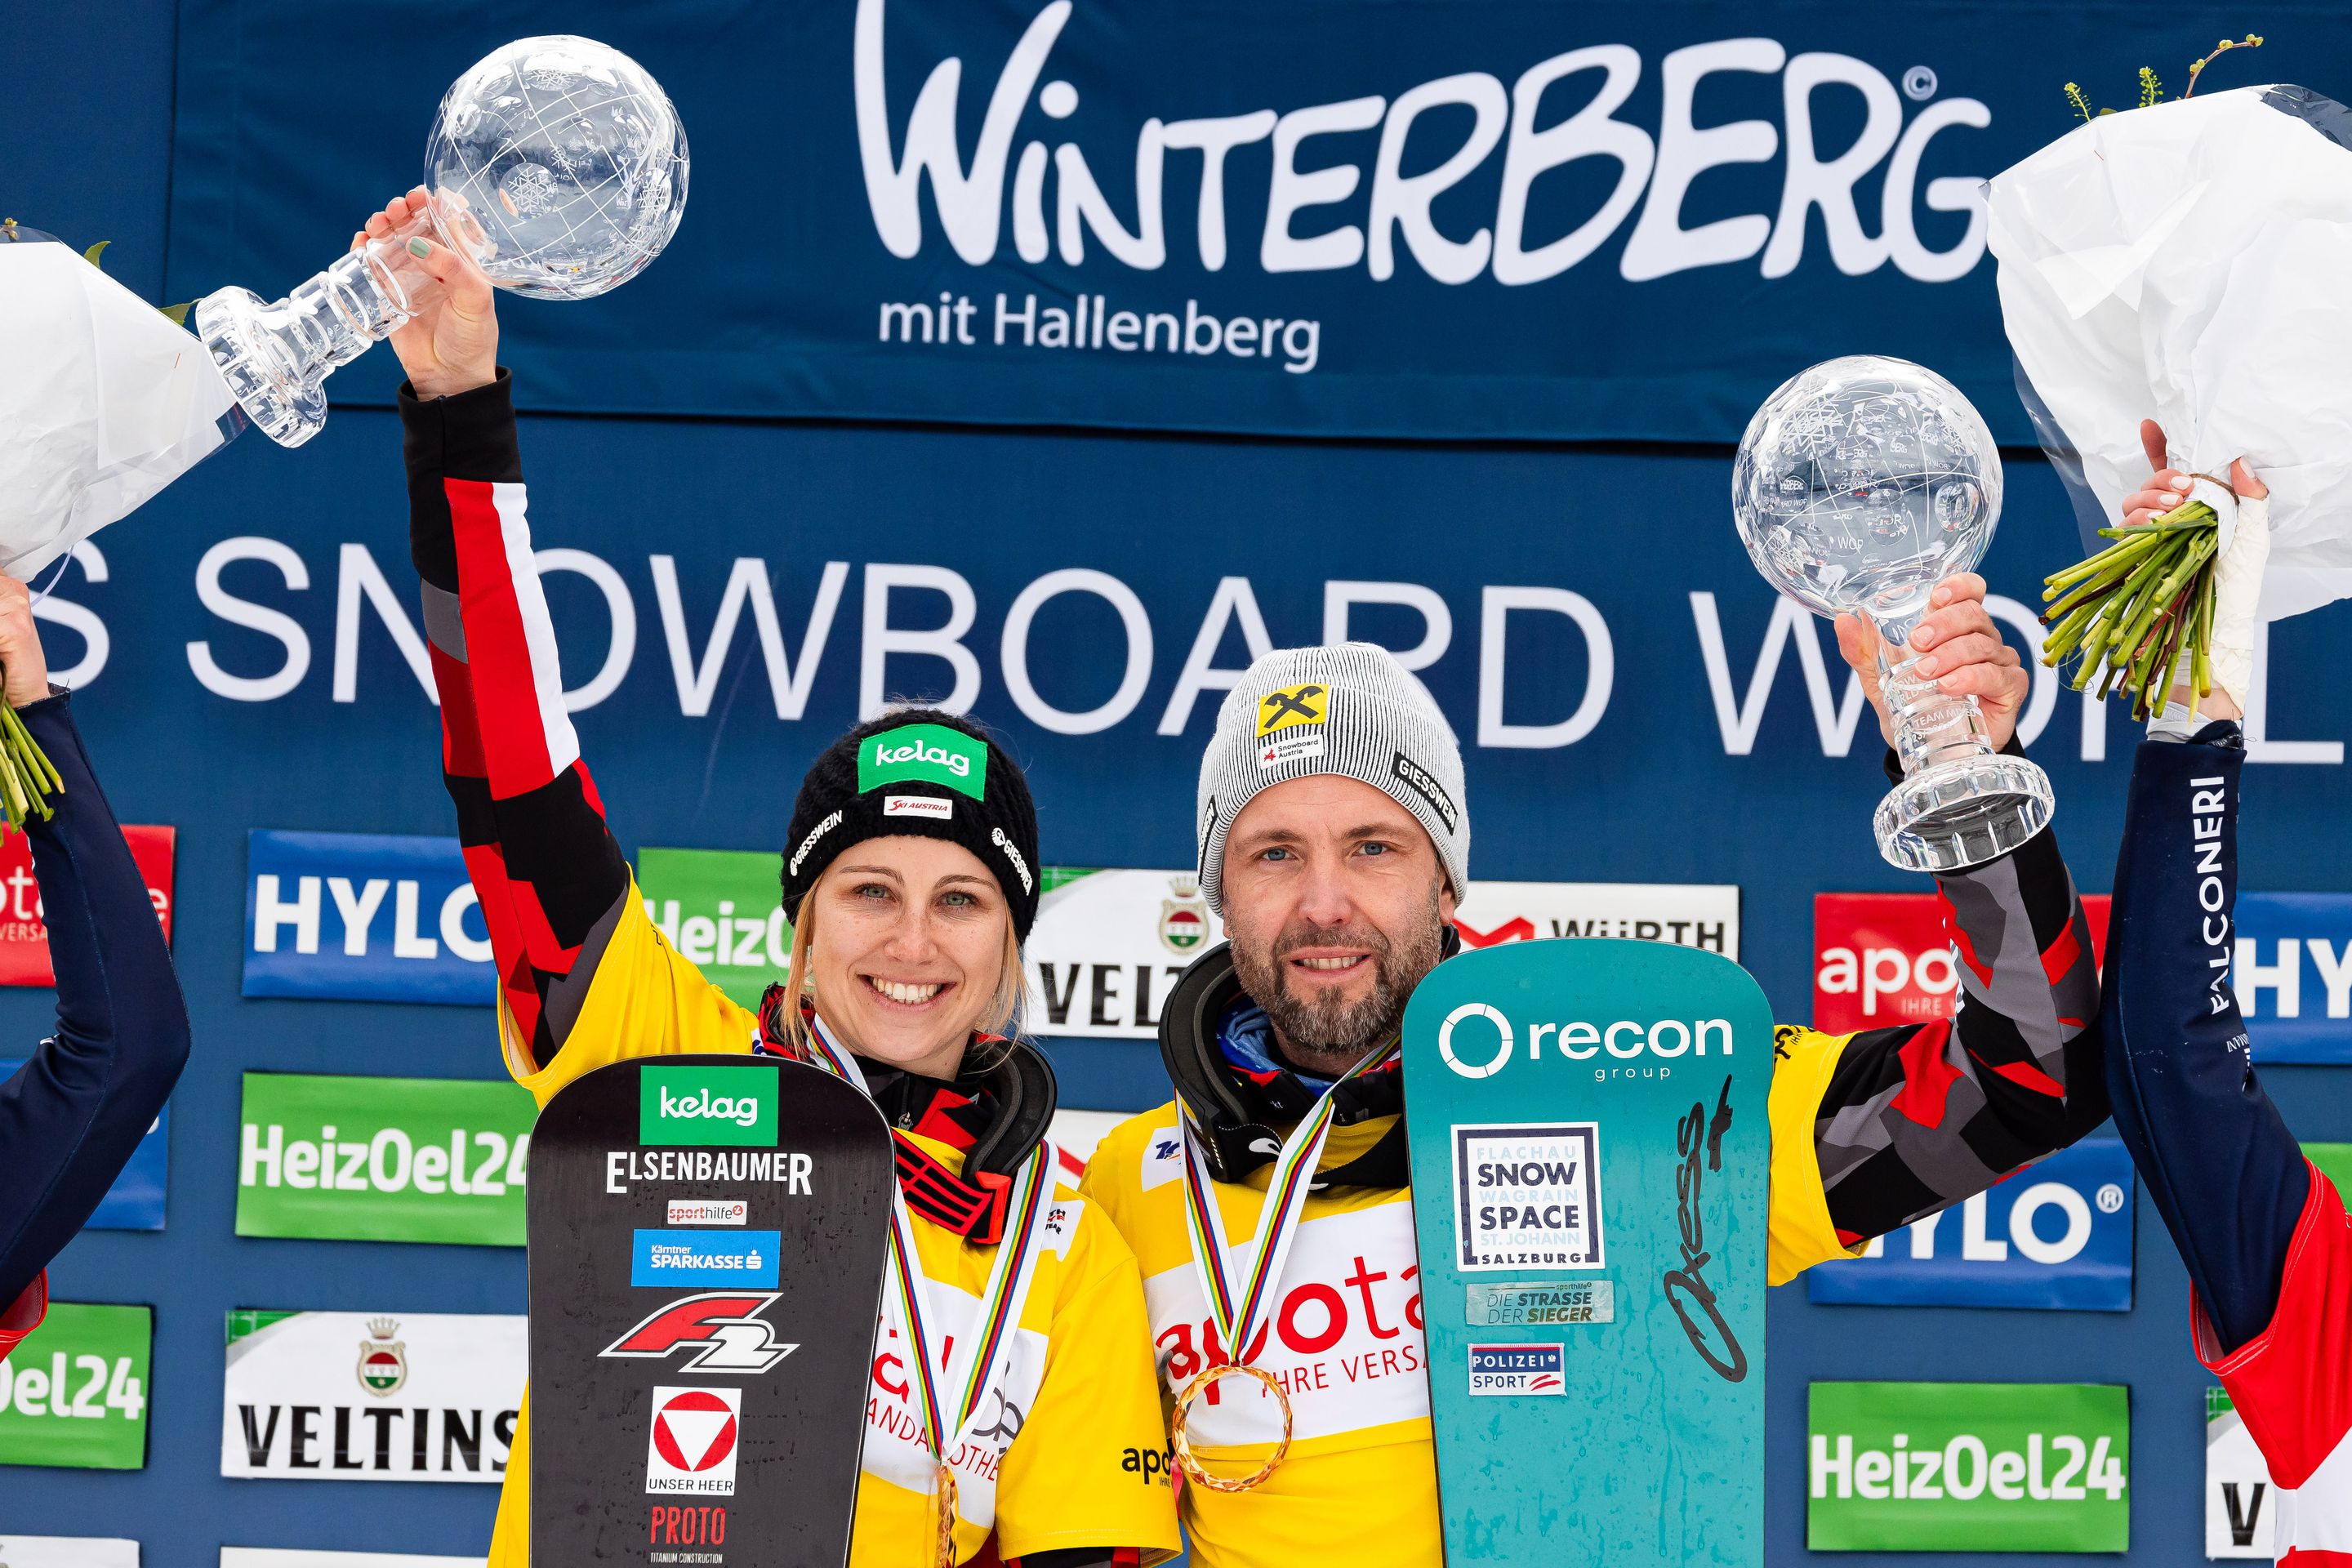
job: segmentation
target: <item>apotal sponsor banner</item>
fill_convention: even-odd
[[[152,1315],[150,1307],[51,1301],[46,1319],[0,1365],[0,1464],[130,1470],[145,1467],[148,1383]]]
[[[8,1568],[138,1568],[141,1561],[139,1542],[116,1538],[39,1536],[0,1534],[0,1563]]]
[[[220,1474],[229,1478],[497,1483],[503,1478],[527,1372],[526,1319],[521,1315],[421,1314],[238,1310],[228,1314]]]
[[[1931,893],[1816,893],[1813,1026],[1832,1035],[1952,1017],[1960,984],[1959,963],[1941,897]],[[2083,899],[2095,955],[2103,959],[2109,913],[2109,898],[2089,894]]]
[[[525,1244],[523,1186],[535,1107],[529,1094],[507,1080],[452,1080],[252,1072],[244,1075],[236,1227],[237,1235],[511,1246]]]
[[[2275,1507],[2270,1475],[2260,1449],[2223,1387],[2207,1389],[2204,1523],[2204,1555],[2209,1559],[2235,1558],[2273,1561]]]
[[[225,1546],[220,1551],[219,1568],[486,1568],[486,1558],[473,1557]]]
[[[731,998],[746,1006],[755,1006],[768,985],[783,980],[788,971],[793,929],[781,908],[778,853],[645,847],[638,852],[636,882],[647,916],[673,946]]]
[[[456,837],[257,830],[249,831],[243,991],[246,996],[282,996],[489,1005],[493,1001],[492,949]]]
[[[1815,1302],[2029,1308],[2126,1312],[2132,1303],[2135,1175],[2128,1153],[2118,1139],[2099,1137],[2065,1148],[1958,1205],[1871,1242],[1863,1258],[1818,1265],[1807,1272],[1809,1297]]]
[[[1191,873],[1161,870],[1047,868],[1037,921],[1026,946],[1029,983],[1028,1027],[1052,1037],[1151,1037],[1169,993],[1192,960],[1225,935]],[[1663,941],[1738,956],[1738,889],[1734,886],[1475,881],[1454,921],[1465,946],[1483,947],[1504,942],[1563,937],[1605,937]]]
[[[55,984],[47,950],[47,933],[38,888],[32,870],[29,840],[23,833],[11,832],[0,843],[0,984],[44,986]],[[168,943],[172,936],[173,873],[176,830],[173,826],[125,825],[121,832],[144,880]]]
[[[1815,1382],[1809,1394],[1807,1546],[1814,1551],[1869,1551],[2121,1552],[2129,1546],[2129,1390],[2118,1384]]]
[[[170,1109],[168,1103],[160,1111],[85,1225],[85,1228],[160,1231],[164,1228]],[[25,1064],[15,1059],[0,1059],[0,1082],[4,1082]],[[14,1564],[0,1564],[0,1568],[14,1568]]]

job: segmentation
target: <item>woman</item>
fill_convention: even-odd
[[[148,889],[91,772],[64,693],[51,688],[25,584],[0,574],[0,672],[5,672],[5,698],[48,757],[63,783],[46,796],[50,814],[26,821],[58,994],[58,1030],[0,1089],[0,1361],[39,1324],[48,1304],[45,1267],[87,1221],[163,1108],[188,1058],[191,1028]]]
[[[411,379],[402,394],[415,560],[442,707],[446,781],[497,959],[503,1046],[510,1072],[542,1102],[580,1074],[626,1056],[754,1049],[818,1058],[863,1084],[894,1127],[906,1226],[937,1321],[920,1325],[935,1346],[971,1322],[1008,1226],[1006,1193],[1036,1150],[1053,1110],[1053,1077],[1034,1047],[1004,1037],[1023,986],[1019,946],[1037,910],[1037,826],[1022,770],[979,727],[944,711],[902,711],[853,729],[818,758],[802,784],[783,846],[783,910],[794,924],[790,977],[753,1016],[706,981],[651,924],[577,751],[527,530],[509,380],[496,366],[492,290],[476,269],[443,247],[411,244],[448,290],[391,339]],[[954,1498],[953,1558],[971,1558],[993,1530],[1002,1556],[1040,1568],[1162,1561],[1178,1544],[1139,1274],[1118,1232],[1071,1196],[1056,1203],[1077,1220],[1043,1246],[1004,1375],[973,1429],[941,1442],[955,1484],[943,1487],[904,1347],[913,1338],[896,1289],[885,1292],[853,1535],[852,1563],[900,1566],[936,1560],[935,1496]],[[528,1563],[528,1410],[517,1431],[489,1558],[494,1568]],[[421,189],[369,219],[377,237],[408,217]]]
[[[2187,689],[2177,689],[2136,755],[2111,914],[2104,1002],[2114,1119],[2181,1255],[2192,1284],[2192,1344],[2201,1363],[2222,1383],[2269,1467],[2269,1511],[2276,1558],[2290,1568],[2352,1562],[2352,1220],[2330,1180],[2310,1163],[2260,1082],[2229,973],[2235,952],[2236,829],[2244,749],[2239,707],[2251,691],[2254,617],[2268,548],[2267,490],[2242,460],[2231,475],[2241,501],[2234,537],[2218,572],[2212,652],[2215,689],[2192,720]],[[2142,434],[2155,476],[2124,503],[2126,526],[2139,526],[2178,503],[2191,479],[2168,467],[2162,432],[2150,423]],[[2267,1499],[2256,1489],[2236,1523],[2252,1539]]]

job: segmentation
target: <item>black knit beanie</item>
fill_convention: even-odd
[[[802,903],[820,876],[844,850],[868,838],[898,836],[931,837],[962,845],[991,869],[1006,899],[1017,937],[1025,940],[1037,911],[1038,835],[1034,804],[1021,768],[981,727],[962,717],[934,710],[902,710],[861,724],[839,738],[811,765],[798,794],[782,857],[782,906],[787,919],[798,922]]]

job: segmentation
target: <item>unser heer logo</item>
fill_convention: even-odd
[[[1711,1044],[1726,1058],[1733,1054],[1733,1032],[1727,1018],[1682,1020],[1666,1018],[1646,1022],[1627,1019],[1601,1024],[1581,1020],[1534,1023],[1526,1031],[1528,1062],[1542,1058],[1548,1043],[1559,1057],[1575,1061],[1590,1060],[1603,1054],[1627,1062],[1645,1056],[1666,1058],[1708,1056]],[[1500,1073],[1517,1055],[1518,1030],[1499,1008],[1474,1001],[1455,1007],[1441,1024],[1437,1040],[1441,1056],[1454,1074],[1475,1080]],[[1595,1070],[1604,1079],[1611,1069],[1604,1067]]]

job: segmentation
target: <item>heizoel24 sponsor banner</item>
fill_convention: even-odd
[[[2126,1312],[2132,1305],[2135,1173],[2128,1153],[2118,1139],[2086,1139],[2019,1172],[1988,1191],[1885,1237],[1874,1238],[1863,1257],[1815,1266],[1806,1275],[1810,1298],[1815,1302],[2032,1308]]]
[[[768,984],[782,981],[788,973],[793,928],[781,909],[777,853],[646,847],[639,851],[636,863],[637,887],[648,917],[677,952],[696,964],[703,975],[740,1005],[755,1007]]]
[[[249,1072],[243,1079],[236,1229],[237,1235],[511,1246],[525,1244],[523,1189],[535,1107],[528,1093],[507,1080],[457,1080]]]
[[[170,1111],[168,1102],[160,1111],[85,1225],[85,1228],[158,1231],[164,1228]],[[0,1059],[0,1083],[5,1081],[25,1064],[18,1060]]]
[[[38,986],[55,984],[47,950],[47,933],[37,884],[33,875],[29,838],[13,831],[0,844],[0,984]],[[173,874],[176,829],[169,826],[123,825],[121,832],[145,883],[167,942],[172,937]]]
[[[1867,1551],[2121,1552],[2129,1546],[2129,1389],[2120,1385],[1972,1383],[1814,1382],[1809,1394],[1807,1547],[1818,1551]]]
[[[1029,983],[1027,1025],[1036,1033],[1055,1037],[1153,1038],[1166,997],[1192,960],[1225,935],[1190,871],[1048,867],[1045,872],[1038,917],[1024,949]],[[1664,942],[1738,956],[1739,900],[1735,886],[1475,881],[1454,921],[1465,948],[1556,937],[1618,937]]]
[[[152,1315],[149,1306],[52,1301],[43,1322],[0,1365],[0,1464],[126,1470],[142,1469],[146,1463],[148,1384]]]
[[[490,1005],[493,999],[491,945],[456,837],[254,829],[249,831],[243,994]]]
[[[239,1479],[499,1482],[503,1479],[524,1387],[527,1338],[525,1316],[240,1310],[227,1313],[220,1474]]]

